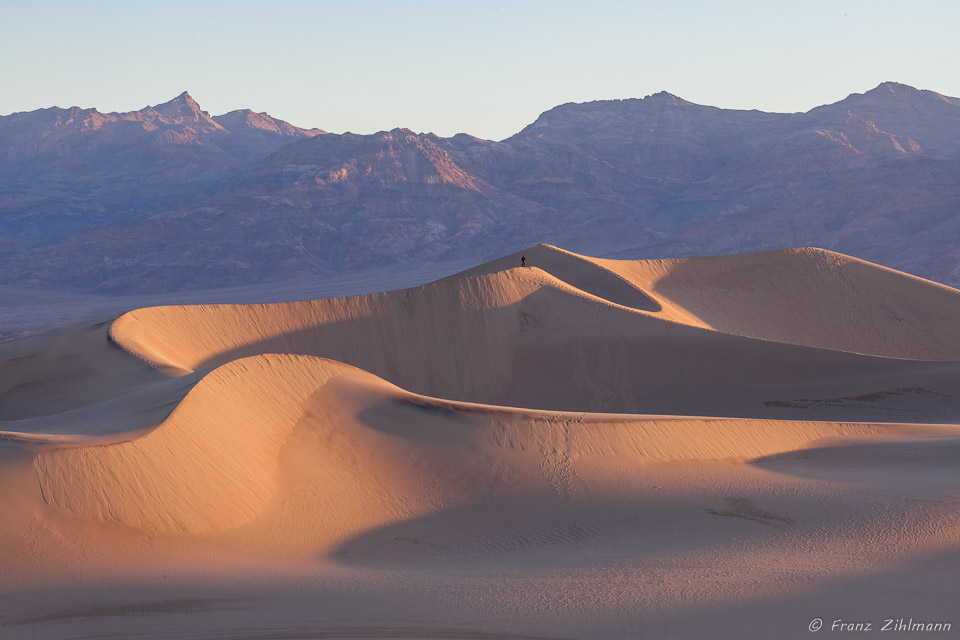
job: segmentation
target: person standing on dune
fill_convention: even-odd
[[[525,267],[526,259],[525,254],[521,256],[521,266],[524,267]]]

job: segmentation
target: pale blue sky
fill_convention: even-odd
[[[665,90],[700,104],[772,111],[803,111],[892,80],[960,97],[960,37],[960,3],[955,1],[899,2],[866,1],[724,2],[563,2],[308,2],[304,1],[234,2],[26,2],[5,2],[0,17],[0,114],[52,106],[94,106],[104,111],[129,110],[163,102],[187,89],[213,115],[241,107],[264,111],[300,126],[365,133],[401,126],[448,135],[463,131],[495,140],[509,136],[558,103],[641,96]]]

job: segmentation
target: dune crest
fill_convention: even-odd
[[[523,255],[527,258],[527,267],[543,270],[572,287],[615,304],[643,311],[657,312],[662,310],[661,304],[646,291],[614,270],[608,268],[595,259],[547,244],[539,244],[522,251],[494,260],[442,279],[448,281],[500,272],[519,266]]]
[[[869,356],[833,348],[801,345],[799,330],[784,328],[796,341],[746,336],[750,328],[742,323],[725,332],[713,329],[662,295],[658,312],[633,308],[600,296],[645,272],[642,263],[620,277],[580,256],[545,246],[531,248],[528,268],[514,267],[507,258],[441,281],[408,290],[344,298],[264,305],[216,305],[151,307],[130,312],[114,320],[109,331],[115,343],[167,372],[201,371],[260,353],[292,353],[328,358],[351,364],[414,393],[456,400],[539,409],[766,418],[902,421],[943,421],[960,407],[956,386],[960,379],[960,363]],[[790,321],[815,334],[820,319],[798,313]],[[639,295],[653,295],[668,271],[664,265],[648,289],[630,288]],[[915,333],[922,336],[943,330],[949,317],[945,315]],[[920,414],[905,408],[917,394],[927,397]],[[787,301],[781,299],[771,319],[787,313]],[[956,291],[936,291],[949,302],[957,298]],[[725,290],[719,283],[709,294],[722,299]],[[861,334],[857,329],[836,339],[849,341]],[[536,265],[543,259],[543,268],[559,270],[566,280]],[[772,264],[783,257],[778,254],[761,261]],[[792,266],[777,272],[786,278]],[[759,300],[745,306],[756,310]],[[591,290],[574,287],[571,280]]]

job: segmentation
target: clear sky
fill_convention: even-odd
[[[955,0],[898,2],[837,0],[826,1],[626,2],[597,0],[536,2],[459,1],[248,1],[71,2],[8,2],[0,12],[0,114],[52,106],[96,107],[103,111],[125,111],[163,102],[186,90],[214,116],[239,107],[265,111],[299,126],[365,133],[401,126],[448,136],[461,131],[497,140],[515,133],[547,109],[564,102],[637,97],[665,90],[700,104],[772,111],[804,111],[891,80],[960,97],[960,36],[960,3]]]

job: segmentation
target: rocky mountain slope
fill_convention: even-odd
[[[691,103],[664,92],[639,99],[561,105],[546,112],[516,135],[497,143],[462,134],[448,138],[401,129],[369,135],[339,135],[303,130],[265,115],[241,110],[211,118],[185,93],[169,103],[130,114],[101,114],[93,110],[50,110],[0,117],[0,253],[0,284],[110,293],[149,292],[278,281],[402,263],[474,258],[479,261],[545,240],[581,251],[625,257],[673,257],[819,245],[953,285],[960,285],[960,179],[960,100],[888,82],[875,89],[805,113],[781,114],[720,109]]]
[[[133,225],[159,212],[168,211],[206,197],[225,179],[240,175],[246,168],[289,142],[323,132],[303,130],[266,115],[239,110],[215,118],[204,112],[187,92],[166,103],[128,113],[102,113],[94,109],[52,108],[0,117],[0,246],[9,252],[53,244],[78,233]]]

